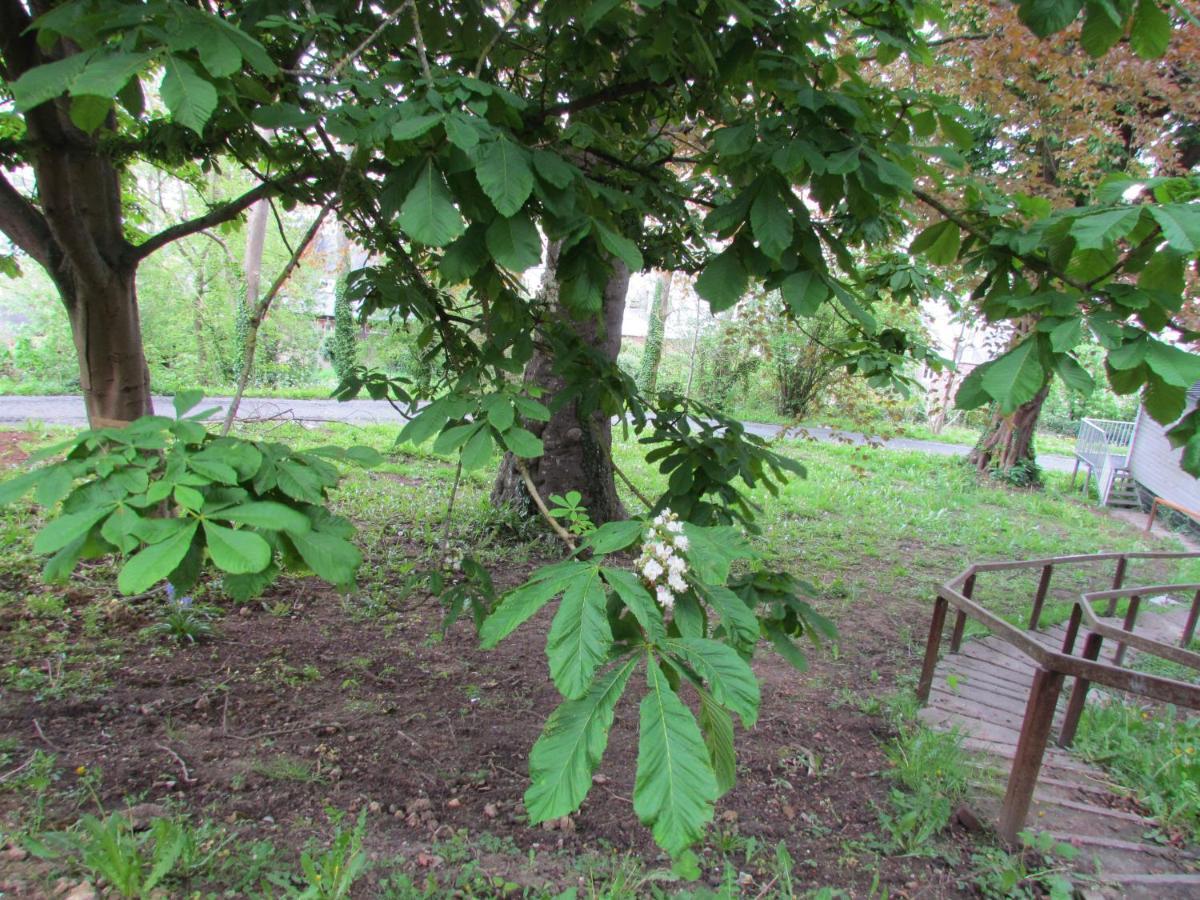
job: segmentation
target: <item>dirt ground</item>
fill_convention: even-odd
[[[151,652],[135,633],[150,622],[148,601],[112,603],[105,636],[119,636],[127,649],[96,699],[35,700],[14,692],[0,700],[0,736],[19,740],[23,755],[39,747],[57,752],[70,781],[77,767],[100,768],[104,805],[118,809],[131,798],[153,803],[179,799],[190,811],[220,819],[248,839],[260,836],[297,849],[319,830],[323,809],[369,810],[368,848],[377,859],[402,855],[414,872],[442,865],[435,844],[460,829],[508,838],[536,861],[501,855],[483,862],[519,885],[568,887],[579,877],[568,865],[573,854],[604,848],[641,855],[649,865],[666,864],[633,814],[630,800],[636,755],[637,692],[632,689],[619,709],[603,765],[581,813],[552,831],[523,824],[521,797],[527,785],[527,753],[558,698],[546,670],[543,646],[550,611],[525,626],[494,652],[481,652],[470,624],[458,624],[441,642],[429,640],[441,617],[436,605],[408,605],[391,624],[348,614],[346,601],[315,581],[284,581],[275,585],[261,603],[229,612],[212,641]],[[840,624],[846,639],[838,660],[813,652],[811,672],[800,674],[769,652],[756,661],[764,696],[759,725],[738,735],[739,784],[719,805],[712,840],[755,839],[770,849],[783,840],[795,860],[795,877],[802,886],[839,886],[861,896],[886,887],[893,897],[957,896],[956,874],[935,860],[883,859],[876,884],[870,840],[889,789],[881,746],[888,736],[887,722],[847,704],[848,697],[891,692],[897,675],[915,669],[914,647],[897,646],[896,634],[926,615],[919,603],[898,610],[894,598],[886,605],[864,601]],[[5,878],[11,897],[39,897],[35,866]],[[748,897],[767,887],[765,870],[743,873]],[[0,816],[10,815],[17,797],[0,793]],[[514,584],[524,573],[509,570],[498,578]],[[354,893],[371,896],[370,875]],[[16,626],[11,606],[0,630]],[[83,605],[92,598],[81,591],[69,601]],[[715,884],[721,872],[708,867],[705,877]],[[77,813],[48,825],[67,826]]]

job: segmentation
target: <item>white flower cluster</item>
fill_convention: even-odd
[[[688,586],[684,576],[687,571],[687,561],[676,551],[687,551],[688,539],[683,533],[683,525],[668,508],[653,519],[651,527],[645,533],[642,554],[636,564],[637,572],[654,592],[658,603],[666,610],[672,609],[677,595],[687,591]]]

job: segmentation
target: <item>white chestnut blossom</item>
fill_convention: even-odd
[[[656,516],[644,534],[642,553],[636,564],[637,571],[648,588],[652,590],[659,605],[666,611],[672,610],[678,596],[688,592],[689,586],[685,577],[688,570],[687,560],[680,552],[687,550],[688,542],[683,532],[684,526],[669,509]]]

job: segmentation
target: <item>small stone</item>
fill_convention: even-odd
[[[959,806],[953,817],[953,821],[960,827],[970,833],[977,833],[983,830],[982,824],[978,818],[969,807],[964,804]]]
[[[738,813],[734,810],[727,810],[723,812],[721,817],[724,822],[732,824],[737,822],[738,818]]]
[[[452,809],[457,809],[461,807],[461,801],[458,797],[453,797],[448,801],[447,806]]]
[[[252,614],[248,607],[242,607],[239,611],[239,615],[243,617],[248,617]]]
[[[368,811],[373,814],[378,813],[382,810],[382,805],[377,801],[371,801],[368,805]]]
[[[593,776],[592,780],[594,784],[602,785],[608,783],[609,780],[607,776],[598,773]]]
[[[194,705],[194,709],[198,711],[203,711],[209,709],[210,705],[210,702],[207,696],[201,696]]]
[[[96,900],[97,894],[94,888],[90,882],[85,881],[76,885],[64,896],[63,900]]]
[[[159,804],[151,803],[140,803],[128,809],[125,814],[134,830],[141,831],[149,829],[153,819],[167,816],[167,811],[165,807]]]
[[[421,797],[410,800],[406,805],[406,811],[411,814],[427,811],[432,809],[432,802],[427,798]]]
[[[568,833],[574,833],[576,829],[574,820],[569,817],[571,816],[564,816],[558,820],[558,824],[559,830]]]
[[[796,815],[795,807],[789,803],[785,802],[781,804],[781,811],[786,818],[790,819],[794,819]]]
[[[275,824],[275,820],[273,816],[267,815],[262,818],[261,822],[268,824]]]
[[[28,852],[23,848],[15,845],[8,847],[0,853],[0,857],[7,861],[24,861],[28,856]]]
[[[493,819],[497,817],[498,813],[497,805],[489,803],[483,808],[483,814],[486,818]]]

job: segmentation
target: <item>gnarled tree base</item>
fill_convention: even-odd
[[[995,475],[1015,484],[1033,487],[1041,486],[1042,482],[1034,448],[1034,436],[1040,412],[1049,390],[1047,383],[1033,399],[1022,405],[1011,415],[1003,415],[997,410],[990,425],[968,457],[979,472]]]

